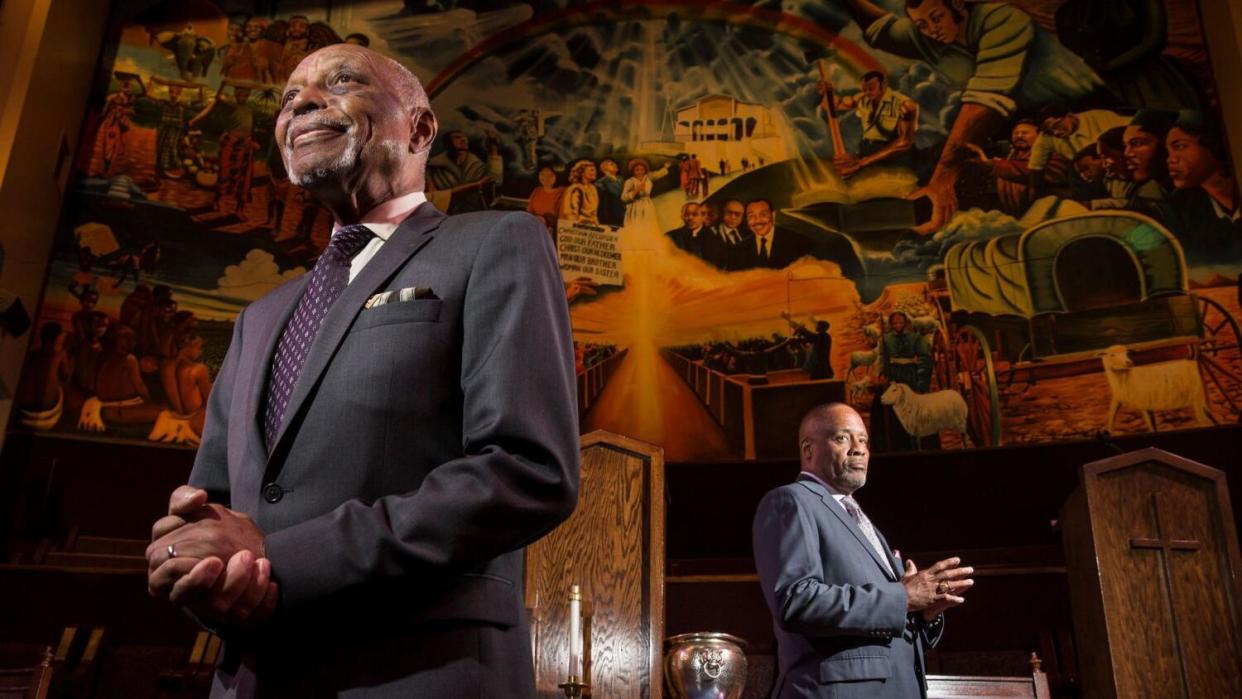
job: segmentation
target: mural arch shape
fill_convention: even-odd
[[[706,0],[599,0],[588,4],[538,16],[490,35],[463,53],[426,84],[426,92],[432,100],[466,71],[484,58],[530,38],[567,29],[598,24],[613,24],[617,22],[674,18],[734,25],[741,24],[763,29],[825,47],[833,54],[856,76],[872,70],[883,70],[879,61],[853,42],[802,17],[784,12]]]

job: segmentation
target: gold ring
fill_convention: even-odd
[[[942,581],[938,583],[937,588],[937,594],[946,594],[950,592],[950,585],[946,582]]]
[[[169,544],[166,549],[169,559],[176,558],[175,544]]]

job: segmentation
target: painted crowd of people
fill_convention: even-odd
[[[47,430],[59,427],[101,434],[117,427],[140,427],[149,440],[197,444],[202,431],[206,401],[212,387],[209,369],[203,359],[204,341],[197,331],[198,319],[192,311],[179,310],[172,289],[165,285],[138,283],[122,302],[116,316],[99,309],[100,291],[92,284],[71,283],[69,291],[77,298],[79,306],[66,326],[54,320],[42,323],[16,398],[20,423],[33,430]]]

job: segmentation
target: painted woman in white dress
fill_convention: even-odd
[[[627,168],[631,175],[623,184],[621,199],[626,205],[625,228],[652,227],[658,230],[659,226],[651,196],[655,180],[663,177],[669,173],[667,165],[651,174],[647,160],[636,158],[629,161]]]

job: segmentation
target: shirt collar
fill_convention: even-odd
[[[388,200],[372,209],[362,216],[358,223],[367,226],[377,238],[386,242],[400,224],[419,206],[426,201],[426,195],[421,191],[415,191]],[[333,227],[333,236],[339,229],[341,224],[335,223]]]
[[[801,471],[800,475],[808,478],[823,486],[832,496],[838,503],[848,495],[838,492],[838,491],[816,474],[806,471]]]
[[[1226,211],[1222,205],[1213,197],[1209,193],[1208,198],[1217,217],[1226,220],[1233,222],[1238,222],[1240,217],[1242,217],[1242,210]]]

